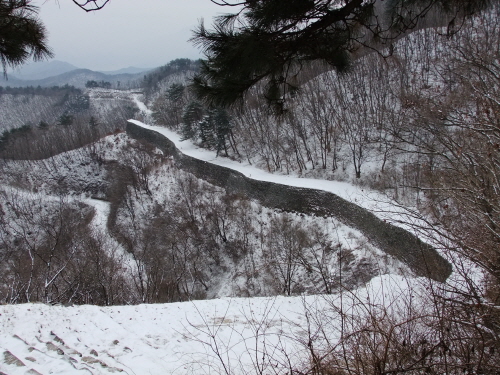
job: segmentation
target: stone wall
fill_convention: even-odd
[[[129,122],[127,126],[127,134],[135,139],[147,141],[155,145],[167,155],[172,156],[180,168],[214,185],[224,188],[227,192],[240,194],[258,202],[266,207],[292,212],[304,213],[308,215],[331,216],[360,231],[373,243],[388,254],[395,257],[405,263],[419,276],[426,276],[438,281],[445,281],[450,274],[452,269],[450,264],[431,247],[406,230],[392,225],[380,219],[367,210],[332,193],[320,190],[301,188],[275,183],[255,180],[247,177],[239,172],[182,154],[176,147],[174,143],[160,133],[150,130]]]

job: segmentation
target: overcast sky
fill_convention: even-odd
[[[131,66],[147,68],[163,65],[175,58],[198,58],[202,55],[188,40],[192,35],[191,30],[197,26],[199,20],[203,18],[207,26],[212,25],[212,17],[230,10],[216,5],[209,0],[112,0],[100,11],[87,13],[80,9],[69,0],[34,0],[33,4],[40,7],[39,15],[47,27],[49,34],[49,44],[55,53],[55,59],[70,63],[80,68],[105,71],[114,70]]]

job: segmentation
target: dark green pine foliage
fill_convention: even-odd
[[[185,86],[179,83],[174,83],[167,89],[166,94],[166,98],[173,103],[177,103],[180,102],[183,97],[184,93]]]
[[[72,125],[74,120],[74,117],[68,113],[66,112],[59,117],[58,122],[59,125],[68,126]]]
[[[32,128],[32,124],[30,123],[26,123],[17,129],[17,132],[20,134],[24,134],[24,135],[30,132],[31,132]]]
[[[202,146],[209,149],[213,149],[216,143],[214,135],[215,131],[215,125],[213,121],[213,117],[209,114],[205,116],[198,124],[199,132],[199,138],[200,136]]]
[[[38,128],[42,130],[45,130],[49,128],[49,124],[45,121],[41,120],[38,125]]]
[[[98,82],[99,81],[92,80],[90,80],[86,82],[85,87],[88,88],[101,88],[110,89],[112,86],[113,85],[109,82],[102,80]]]
[[[6,146],[9,142],[10,140],[15,139],[19,137],[26,136],[32,131],[32,125],[31,123],[27,123],[17,128],[13,128],[9,130],[4,130],[0,137],[0,150],[4,150]]]
[[[99,85],[97,81],[93,80],[90,80],[86,82],[85,87],[88,88],[95,88],[99,87]]]
[[[10,137],[10,132],[9,130],[5,130],[1,133],[0,138],[0,150],[4,150],[6,145],[8,144]]]
[[[207,59],[202,62],[201,71],[193,80],[193,87],[196,93],[210,105],[226,107],[242,99],[247,91],[261,81],[265,82],[264,96],[270,104],[281,107],[285,94],[297,89],[296,75],[301,65],[306,62],[321,59],[343,71],[348,66],[350,57],[348,52],[352,49],[352,18],[367,22],[372,12],[372,4],[363,5],[363,0],[347,1],[349,5],[334,10],[332,1],[296,0],[279,1],[275,0],[256,0],[245,2],[244,11],[238,15],[225,15],[217,18],[213,30],[207,30],[202,23],[195,32],[193,40],[205,53]]]
[[[0,137],[0,141],[3,142],[7,142],[9,140],[10,136],[10,130],[4,130],[1,135]]]
[[[182,136],[181,140],[193,139],[197,136],[198,124],[203,118],[205,111],[203,107],[200,102],[196,101],[190,101],[186,106],[183,113],[182,118],[182,125],[181,132]]]
[[[0,0],[0,61],[5,75],[8,66],[13,67],[20,65],[26,62],[31,58],[38,60],[50,57],[53,55],[46,43],[47,36],[45,28],[37,16],[38,8],[32,5],[30,0]]]
[[[390,47],[392,42],[413,28],[425,27],[420,20],[431,13],[433,17],[438,12],[447,12],[446,17],[438,18],[443,26],[459,17],[465,17],[495,0],[302,0],[248,0],[239,2],[243,7],[238,13],[225,15],[216,18],[212,30],[206,29],[203,23],[195,30],[193,40],[202,50],[206,57],[202,62],[200,72],[193,79],[193,90],[210,107],[226,107],[242,101],[246,92],[261,82],[264,87],[263,94],[269,103],[279,110],[283,109],[284,100],[300,86],[300,72],[303,66],[314,61],[323,62],[340,71],[348,69],[352,59],[375,49]]]
[[[166,94],[166,98],[169,103],[169,107],[170,117],[174,119],[176,125],[182,120],[180,119],[182,108],[184,104],[184,100],[185,86],[179,83],[173,83],[167,90]]]
[[[89,125],[91,128],[92,129],[96,129],[98,126],[99,125],[97,119],[93,116],[91,116],[89,120]]]
[[[222,150],[226,156],[228,155],[227,150],[227,139],[231,131],[232,127],[231,119],[227,111],[221,108],[211,108],[206,115],[199,123],[199,135],[203,146],[210,149],[216,150],[218,156]]]
[[[220,108],[213,111],[216,135],[216,146],[217,156],[223,150],[226,157],[228,155],[227,148],[227,143],[229,135],[232,130],[233,124],[229,115],[226,110]]]

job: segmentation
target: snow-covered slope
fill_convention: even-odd
[[[152,305],[102,307],[94,306],[53,306],[41,304],[8,305],[0,306],[0,372],[8,375],[29,374],[104,374],[113,373],[136,374],[243,374],[258,373],[258,368],[269,374],[285,373],[289,366],[307,366],[307,343],[310,335],[317,334],[318,322],[324,322],[324,334],[334,341],[339,333],[339,316],[336,311],[340,304],[339,295],[323,296],[223,299]],[[396,299],[404,301],[408,291],[409,280],[391,275],[374,279],[366,288],[344,297],[343,302],[369,300],[374,304],[389,305]]]

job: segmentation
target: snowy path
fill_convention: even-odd
[[[246,162],[238,162],[222,157],[217,157],[216,152],[200,148],[188,140],[181,141],[180,135],[164,127],[148,125],[140,121],[131,119],[129,122],[147,129],[153,130],[163,135],[175,144],[176,148],[184,154],[194,158],[237,171],[250,179],[276,183],[295,187],[321,190],[332,193],[346,200],[363,208],[372,213],[382,220],[404,229],[437,249],[443,258],[451,260],[448,255],[439,250],[442,239],[436,239],[436,233],[430,229],[430,224],[420,213],[416,208],[404,207],[389,197],[381,193],[345,182],[305,178],[269,173]],[[135,94],[131,97],[144,117],[146,122],[152,122],[152,112],[141,99],[141,94]]]
[[[95,209],[95,215],[91,223],[91,227],[98,232],[104,235],[106,242],[105,242],[109,252],[119,256],[124,264],[126,270],[135,270],[136,265],[132,258],[131,254],[126,251],[123,247],[109,232],[107,226],[107,222],[110,211],[110,203],[102,200],[87,198],[81,200]]]
[[[223,374],[218,355],[231,364],[230,373],[235,375],[253,373],[256,359],[261,362],[263,346],[276,357],[264,359],[262,366],[279,366],[285,352],[297,363],[305,359],[306,352],[298,340],[307,338],[306,311],[329,316],[328,324],[324,327],[335,342],[338,317],[331,312],[331,305],[338,305],[338,295],[328,296],[222,299],[166,304],[110,307],[86,306],[63,307],[40,304],[8,305],[0,306],[0,374],[106,374],[110,373],[137,374]],[[171,139],[183,153],[219,165],[234,169],[253,179],[328,191],[376,212],[384,201],[384,197],[346,183],[290,177],[270,174],[250,166],[215,157],[215,153],[200,149],[188,142],[181,142],[178,135],[164,128],[150,126],[134,121],[141,126],[157,131]],[[407,279],[393,275],[385,275],[371,280],[367,287],[354,292],[356,301],[368,300],[393,308],[398,304],[393,301],[405,301],[405,295],[416,299],[417,289],[409,290],[408,285],[415,287],[419,279]],[[104,201],[80,198],[97,210],[91,225],[107,234],[106,223],[110,205]],[[280,372],[280,368],[272,367],[268,373]]]
[[[136,266],[132,259],[130,254],[126,251],[121,244],[112,237],[107,228],[107,222],[110,210],[110,203],[105,201],[89,198],[83,195],[81,196],[73,196],[69,195],[63,196],[59,196],[42,193],[35,193],[9,186],[8,189],[9,193],[20,196],[26,199],[33,200],[48,201],[57,202],[64,201],[68,202],[73,201],[80,201],[94,208],[95,214],[89,226],[96,232],[96,236],[104,236],[105,241],[105,245],[109,253],[121,257],[125,264],[125,269],[130,270],[134,269]]]

